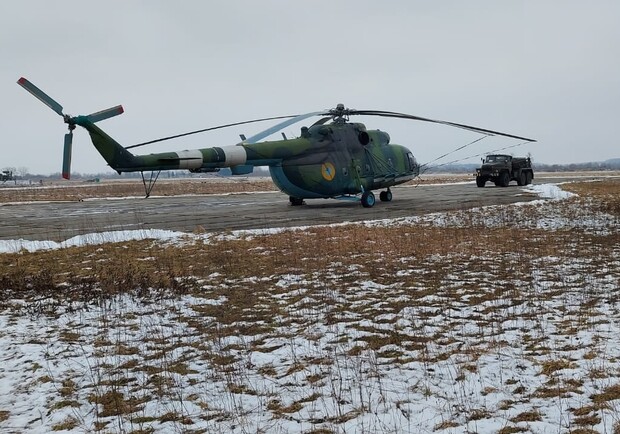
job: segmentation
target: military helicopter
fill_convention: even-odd
[[[382,190],[379,195],[381,201],[389,202],[393,199],[390,187],[410,181],[420,174],[420,166],[411,151],[405,146],[390,143],[390,135],[384,131],[367,129],[364,124],[349,121],[350,117],[358,115],[388,117],[436,123],[489,135],[497,135],[534,142],[530,139],[472,126],[389,111],[350,109],[339,103],[336,108],[303,114],[256,119],[208,128],[124,147],[99,128],[95,123],[122,114],[124,110],[121,105],[84,116],[71,116],[63,113],[63,107],[24,77],[16,82],[62,117],[70,130],[65,136],[62,176],[68,180],[70,176],[73,130],[79,125],[87,130],[95,147],[109,165],[120,174],[124,172],[141,172],[147,198],[161,171],[186,169],[192,172],[212,172],[229,167],[233,175],[250,174],[256,166],[268,166],[273,182],[283,193],[288,194],[291,206],[303,205],[305,199],[324,198],[358,199],[365,208],[373,207],[376,201],[373,190]],[[134,155],[128,149],[192,134],[238,125],[281,119],[287,119],[274,126],[249,138],[241,135],[242,141],[235,145],[141,155]],[[303,126],[299,137],[289,139],[282,133],[283,140],[261,141],[288,126],[311,117],[321,118],[309,127]],[[151,173],[148,183],[144,175],[145,171]]]

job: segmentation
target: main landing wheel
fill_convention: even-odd
[[[304,202],[303,198],[294,197],[290,196],[292,197],[289,197],[290,204],[293,206],[300,206],[304,204]]]
[[[375,203],[375,197],[372,191],[367,191],[362,194],[361,199],[361,203],[363,207],[368,208],[373,207]]]
[[[380,194],[380,200],[384,202],[390,202],[392,199],[392,194],[390,190],[389,189],[386,191],[382,191]]]

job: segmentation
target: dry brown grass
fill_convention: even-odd
[[[588,198],[592,199],[594,208],[610,214],[616,217],[620,217],[620,179],[613,178],[603,180],[590,182],[572,183],[563,185],[564,189],[578,194],[581,198]]]
[[[145,195],[144,187],[140,178],[130,180],[103,180],[98,183],[90,183],[82,181],[65,181],[61,180],[41,185],[26,186],[17,188],[12,186],[0,188],[0,203],[30,201],[78,201],[90,198],[141,196]],[[151,195],[162,196],[171,196],[187,194],[198,195],[263,191],[272,191],[276,189],[272,181],[267,178],[199,178],[195,179],[158,180]]]
[[[271,235],[268,244],[261,238],[221,241],[217,243],[162,247],[151,241],[136,241],[38,252],[0,255],[2,300],[24,298],[34,301],[54,296],[59,302],[74,301],[88,302],[128,292],[141,296],[162,296],[192,292],[199,288],[198,280],[207,278],[211,281],[256,276],[259,281],[282,272],[308,274],[328,268],[333,262],[339,262],[344,269],[366,263],[365,271],[379,283],[387,283],[402,264],[380,258],[385,257],[402,257],[412,262],[435,255],[459,257],[468,257],[472,251],[484,251],[499,258],[515,254],[542,257],[561,252],[580,255],[570,247],[573,234],[550,234],[533,230],[530,237],[522,237],[515,228],[501,228],[480,233],[477,229],[412,227],[399,228],[376,228],[371,231],[360,227],[351,227],[343,239],[341,229],[329,227],[315,228],[304,231]],[[230,288],[225,292],[231,302],[228,310],[205,306],[223,324],[238,320],[238,314],[254,304],[254,300],[249,300],[243,288]],[[444,263],[437,263],[430,269],[426,278],[430,290],[441,282],[449,271]],[[506,273],[524,273],[517,268],[529,262],[524,259],[521,263],[511,260],[499,261]],[[467,264],[468,273],[489,273],[491,264],[486,262]],[[478,303],[495,296],[473,289],[471,303]],[[274,313],[269,308],[253,310],[257,320]],[[271,280],[265,280],[262,289],[272,290]],[[497,289],[510,292],[510,286]],[[220,277],[208,277],[219,272]],[[397,304],[392,309],[401,309]]]
[[[135,196],[140,197],[146,195],[141,179],[104,179],[96,183],[84,181],[68,181],[60,180],[54,181],[48,181],[41,185],[37,184],[18,186],[8,184],[0,187],[0,203],[35,201],[79,201],[91,198],[102,198]],[[167,179],[163,178],[158,180],[151,194],[155,196],[200,195],[253,192],[260,191],[276,191],[277,189],[270,178],[260,177],[205,177],[207,178]],[[469,181],[473,179],[470,175],[423,175],[410,183],[414,184],[436,184]]]

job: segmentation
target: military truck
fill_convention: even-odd
[[[509,155],[499,154],[492,154],[483,159],[481,167],[476,170],[476,183],[478,187],[484,187],[487,181],[492,181],[496,186],[507,187],[511,181],[516,181],[519,186],[530,185],[534,176],[531,161],[529,157],[513,157]]]
[[[12,180],[14,180],[13,173],[14,172],[7,170],[5,170],[0,173],[0,182],[4,183],[4,182]]]

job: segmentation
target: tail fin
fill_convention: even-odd
[[[89,133],[93,144],[97,150],[106,161],[108,165],[118,172],[119,174],[126,171],[130,171],[136,166],[135,157],[132,153],[128,151],[115,140],[97,126],[86,116],[79,116],[75,118],[75,123],[85,128]]]

